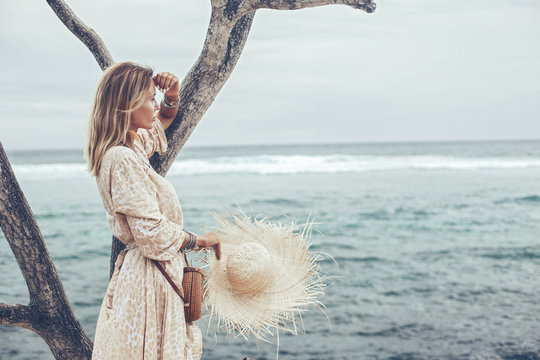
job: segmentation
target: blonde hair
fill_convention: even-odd
[[[122,62],[113,65],[105,70],[98,85],[90,115],[88,124],[87,141],[84,154],[88,162],[88,171],[91,176],[98,176],[101,162],[106,151],[115,146],[126,143],[128,136],[137,136],[133,131],[129,131],[131,114],[144,100],[146,91],[152,83],[153,70],[147,66],[143,66],[130,62]]]

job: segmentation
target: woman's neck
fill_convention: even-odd
[[[128,129],[128,135],[126,138],[126,145],[130,147],[132,147],[135,141],[140,141],[140,139],[138,135],[135,130],[130,129],[129,131]]]

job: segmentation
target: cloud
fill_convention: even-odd
[[[292,142],[330,142],[510,138],[539,137],[540,123],[531,121],[540,114],[539,96],[540,8],[537,1],[476,1],[460,7],[453,1],[388,1],[379,1],[377,12],[369,15],[344,6],[332,6],[296,11],[261,10],[257,13],[245,48],[235,70],[189,141],[189,145],[242,144]],[[89,51],[64,27],[46,4],[5,0],[0,6],[0,34],[2,79],[0,89],[0,105],[3,111],[0,139],[6,148],[82,148],[87,115],[100,71]],[[100,34],[117,60],[133,60],[152,65],[157,71],[168,70],[184,76],[200,53],[209,19],[210,4],[199,0],[144,2],[99,0],[91,2],[71,1],[71,5],[81,18]]]

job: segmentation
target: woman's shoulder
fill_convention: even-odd
[[[113,168],[119,166],[126,166],[138,165],[137,158],[135,152],[126,146],[119,145],[111,148],[106,151],[103,157],[102,162],[102,168]]]
[[[103,161],[107,160],[110,161],[117,161],[125,159],[127,157],[134,155],[133,151],[127,147],[122,145],[118,145],[112,147],[106,151],[103,157]]]

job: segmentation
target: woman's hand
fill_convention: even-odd
[[[163,92],[168,99],[173,102],[178,100],[179,96],[179,80],[176,75],[169,72],[160,72],[153,77],[154,82],[159,91]]]
[[[198,247],[202,248],[206,248],[213,247],[216,255],[216,257],[219,261],[221,257],[221,244],[219,236],[215,233],[211,232],[204,235],[202,235],[198,236]]]
[[[179,80],[174,74],[167,72],[163,72],[156,74],[153,78],[154,84],[158,90],[164,93],[164,98],[161,103],[160,109],[157,118],[161,121],[163,129],[166,130],[171,124],[178,112],[179,98]]]

